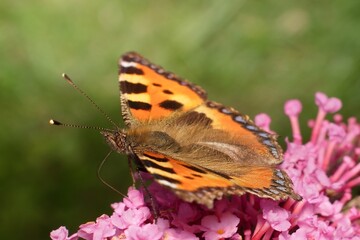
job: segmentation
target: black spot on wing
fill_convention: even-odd
[[[184,164],[180,164],[183,166],[198,173],[206,174],[208,172],[204,170],[195,166]]]
[[[193,173],[191,175],[194,177],[198,177],[196,178],[202,177],[202,176],[198,174]]]
[[[134,93],[138,94],[139,93],[143,93],[147,92],[147,85],[146,85],[139,83],[133,83],[126,81],[120,81],[120,88],[122,93],[125,94],[125,93],[130,94]]]
[[[202,169],[195,166],[191,165],[182,164],[182,166],[183,166],[198,173],[204,174],[208,174],[211,173],[222,177],[226,179],[232,179],[231,177],[223,173],[206,168]],[[196,177],[200,176],[199,177],[201,176],[193,173],[191,175]]]
[[[140,69],[132,66],[128,67],[124,67],[122,66],[120,70],[120,73],[128,74],[143,75],[144,75],[144,72]]]
[[[171,95],[173,94],[173,92],[169,90],[163,90],[163,93]]]
[[[181,108],[184,105],[176,101],[172,100],[166,100],[162,102],[158,105],[161,107],[165,109],[172,110],[177,110]]]
[[[158,169],[162,171],[164,171],[168,173],[175,174],[175,171],[171,168],[164,167],[155,163],[152,161],[146,160],[142,160],[143,165],[147,166],[146,167]]]
[[[128,104],[131,109],[142,110],[150,110],[152,106],[152,105],[147,103],[135,101],[127,100]]]
[[[158,162],[168,162],[168,159],[166,157],[162,157],[162,158],[157,157],[144,153],[143,154],[144,156],[149,158]]]
[[[157,87],[161,87],[163,85],[156,83],[152,83],[152,85]]]
[[[158,180],[162,180],[166,181],[170,183],[177,184],[181,184],[181,181],[174,179],[158,174],[152,174],[153,177]]]

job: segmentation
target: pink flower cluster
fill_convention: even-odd
[[[136,240],[171,240],[180,239],[187,240],[204,239],[208,240],[223,239],[237,240],[262,239],[360,239],[360,221],[359,198],[352,195],[353,187],[360,185],[360,125],[355,118],[350,118],[346,123],[342,121],[342,116],[338,114],[334,115],[332,122],[326,119],[327,114],[337,112],[341,107],[341,101],[336,98],[328,98],[324,93],[316,93],[316,104],[319,108],[316,119],[309,122],[312,132],[310,141],[303,144],[299,123],[299,114],[303,108],[299,100],[290,100],[285,105],[285,114],[289,117],[293,132],[291,141],[287,139],[287,148],[282,166],[293,180],[295,191],[303,197],[303,201],[297,202],[291,199],[280,202],[259,198],[253,195],[233,196],[215,202],[214,208],[210,210],[203,206],[182,201],[171,192],[156,183],[152,183],[148,188],[158,213],[159,218],[155,219],[150,202],[144,199],[145,190],[130,187],[126,198],[121,202],[112,204],[113,212],[111,216],[103,215],[92,222],[81,225],[77,233],[68,237],[68,231],[64,226],[52,231],[50,235],[53,240],[93,239],[98,240],[108,239],[113,240],[123,239]],[[266,130],[270,131],[270,118],[264,114],[260,114],[255,119],[256,123]]]

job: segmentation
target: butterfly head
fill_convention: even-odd
[[[115,131],[102,131],[100,132],[104,137],[107,142],[113,150],[119,153],[123,153],[127,154],[131,151],[130,150],[126,143],[126,133],[122,130],[119,130]]]

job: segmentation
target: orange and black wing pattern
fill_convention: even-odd
[[[240,113],[232,108],[226,107],[221,104],[212,101],[208,101],[192,111],[204,114],[211,120],[211,125],[213,129],[218,129],[224,131],[233,136],[233,139],[237,142],[239,146],[247,147],[253,151],[256,158],[252,159],[256,165],[275,165],[282,162],[282,150],[276,139],[276,135],[267,132],[256,126],[248,116]]]
[[[137,154],[146,169],[154,178],[158,183],[170,189],[181,198],[186,201],[190,202],[194,201],[200,204],[204,204],[209,208],[213,208],[213,200],[220,199],[225,195],[243,195],[246,191],[262,197],[271,198],[277,200],[284,199],[290,196],[297,200],[301,199],[297,194],[293,192],[291,182],[289,178],[283,171],[262,166],[244,168],[242,175],[237,177],[224,174],[223,173],[175,159],[158,153],[148,151]]]
[[[130,52],[122,56],[119,63],[120,68],[119,73],[120,95],[123,118],[125,122],[132,130],[128,132],[133,140],[131,144],[133,151],[145,169],[151,174],[157,182],[169,188],[185,201],[195,201],[211,208],[215,199],[220,199],[223,195],[240,194],[249,192],[259,196],[278,200],[291,197],[297,200],[302,198],[293,191],[291,180],[285,172],[275,167],[282,162],[282,150],[276,140],[276,136],[265,131],[254,124],[248,116],[240,113],[233,108],[229,108],[215,102],[206,100],[206,92],[201,88],[150,62],[137,53]],[[162,144],[169,146],[177,146],[175,152],[170,152],[171,147],[161,148]],[[139,138],[134,137],[137,132],[142,132]],[[152,140],[151,136],[158,136]],[[146,140],[148,144],[141,144]],[[168,121],[155,121],[163,119]],[[172,128],[167,127],[173,123]],[[159,141],[156,145],[153,141]]]
[[[206,103],[192,110],[207,117],[211,123],[212,128],[227,132],[233,138],[232,146],[236,146],[236,150],[242,152],[250,152],[250,154],[243,154],[243,158],[240,153],[237,159],[233,162],[226,164],[232,165],[233,169],[237,169],[237,174],[228,174],[227,176],[237,189],[240,188],[244,191],[263,197],[271,198],[275,200],[285,199],[289,196],[296,200],[301,200],[301,197],[293,191],[293,185],[291,180],[284,171],[276,168],[283,160],[283,155],[282,150],[276,139],[276,135],[267,132],[256,126],[248,116],[240,113],[232,108],[226,107],[218,103],[210,101],[206,101]],[[224,150],[227,145],[219,143],[220,144]]]
[[[126,124],[129,126],[139,121],[141,122],[154,120],[166,117],[175,111],[186,111],[196,107],[202,104],[206,98],[206,92],[201,88],[179,77],[172,73],[165,70],[161,67],[151,63],[140,55],[134,52],[130,52],[123,55],[119,62],[119,72],[120,96],[123,118]]]

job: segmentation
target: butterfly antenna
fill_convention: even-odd
[[[73,82],[67,74],[63,73],[62,76],[65,80],[81,94],[99,111],[108,121],[118,129],[119,128],[115,123],[97,104],[81,89]]]
[[[104,180],[101,176],[101,169],[103,168],[104,164],[110,155],[111,155],[112,151],[110,151],[103,160],[100,164],[98,168],[97,175],[99,179],[104,185],[108,187],[112,190],[119,194],[123,197],[125,198],[127,197],[126,195],[122,193],[114,187]]]
[[[66,124],[56,120],[52,119],[50,119],[49,122],[50,125],[62,126],[67,127],[77,128],[86,129],[92,129],[102,131],[108,131],[113,132],[115,131],[110,129],[98,127],[92,126],[86,126],[71,124]]]

